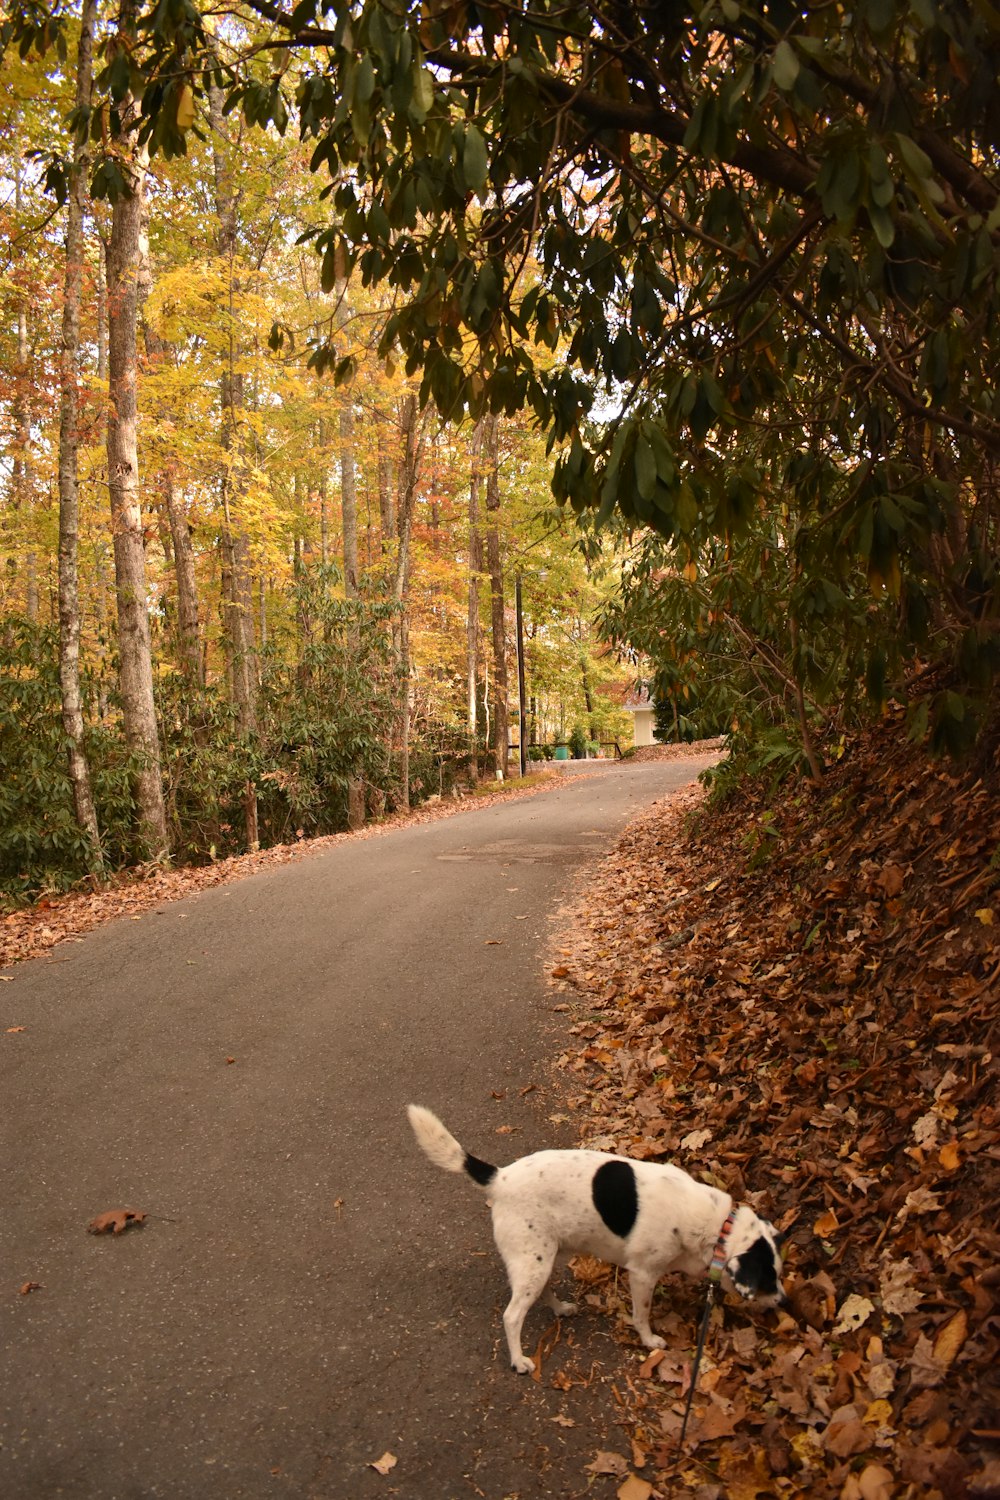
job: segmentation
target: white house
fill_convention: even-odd
[[[636,747],[648,746],[654,743],[655,706],[649,697],[648,689],[644,684],[638,691],[630,695],[623,704],[624,708],[633,714],[634,724],[634,735],[633,742]]]

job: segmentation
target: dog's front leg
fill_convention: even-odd
[[[632,1302],[632,1318],[633,1324],[644,1346],[653,1349],[666,1349],[666,1340],[653,1332],[650,1323],[652,1297],[659,1276],[634,1268],[629,1268],[629,1274]]]

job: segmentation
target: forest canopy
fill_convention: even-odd
[[[33,146],[49,194],[67,203],[83,170],[99,216],[131,194],[130,158],[148,153],[155,173],[215,172],[192,192],[216,223],[215,251],[226,250],[225,142],[294,165],[296,208],[269,230],[308,252],[314,311],[272,306],[254,348],[337,393],[356,388],[366,356],[443,421],[532,423],[549,453],[555,498],[576,515],[585,550],[610,537],[624,550],[622,586],[597,602],[606,636],[635,663],[650,659],[660,701],[763,745],[782,763],[804,762],[817,781],[837,736],[859,716],[897,700],[934,747],[962,751],[989,722],[998,657],[997,410],[1000,88],[1000,19],[988,4],[861,0],[855,7],[720,0],[697,9],[661,4],[274,3],[250,0],[222,9],[178,0],[100,8],[93,92],[66,111],[71,131],[41,130]],[[5,63],[74,57],[82,5],[10,5],[4,25]],[[230,435],[221,445],[245,481],[256,470]],[[354,309],[379,305],[362,352]],[[245,211],[238,231],[247,260],[260,225]]]

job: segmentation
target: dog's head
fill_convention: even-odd
[[[780,1306],[786,1299],[782,1284],[781,1236],[774,1226],[744,1205],[737,1210],[727,1247],[729,1253],[723,1272],[723,1284],[744,1298],[764,1307]]]

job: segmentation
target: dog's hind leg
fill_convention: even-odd
[[[652,1331],[650,1320],[652,1298],[658,1279],[657,1275],[629,1267],[629,1276],[632,1301],[632,1322],[642,1342],[647,1348],[656,1349],[666,1348],[666,1340]]]
[[[528,1248],[523,1246],[515,1250],[507,1248],[498,1239],[498,1247],[505,1262],[511,1286],[511,1298],[502,1316],[512,1368],[519,1373],[530,1373],[534,1368],[534,1361],[523,1353],[521,1345],[521,1332],[526,1314],[547,1286],[552,1271],[557,1245],[537,1241]]]

